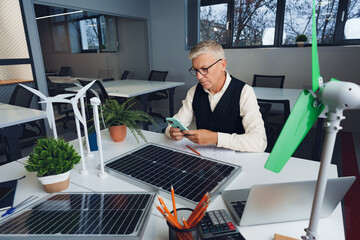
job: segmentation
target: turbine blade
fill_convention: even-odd
[[[265,165],[265,168],[277,173],[280,172],[283,167],[297,148],[313,125],[325,107],[323,104],[321,104],[315,108],[314,105],[316,98],[312,96],[309,90],[303,90],[290,114],[288,119],[285,124],[280,134],[268,159]]]
[[[77,101],[82,95],[83,97],[83,93],[84,95],[86,91],[94,84],[96,80],[94,80],[88,84],[81,89],[79,91],[76,95],[75,98]]]
[[[316,92],[318,90],[320,83],[319,85],[320,71],[318,55],[317,40],[316,21],[315,8],[316,10],[316,2],[317,1],[313,0],[313,5],[312,28],[312,88],[313,92]]]
[[[78,102],[78,98],[77,100],[75,96],[74,98],[71,99],[71,101],[74,113],[76,118],[84,125],[86,124],[82,116],[82,115],[79,110],[77,106]]]
[[[50,129],[52,129],[53,128],[52,123],[52,116],[53,118],[52,108],[50,107],[51,103],[47,102],[45,103],[47,103],[46,106],[46,114],[48,121]]]
[[[48,99],[47,98],[44,94],[37,90],[22,84],[18,84],[21,86],[33,93],[38,96],[44,100]]]

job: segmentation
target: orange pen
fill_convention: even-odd
[[[185,146],[195,153],[199,155],[202,155],[194,149],[187,145]]]

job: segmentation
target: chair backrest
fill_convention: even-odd
[[[165,81],[166,77],[168,73],[168,71],[158,71],[152,70],[149,75],[148,80],[153,81]]]
[[[253,81],[252,86],[259,87],[280,88],[283,88],[284,84],[285,75],[256,75],[256,73],[253,77]]]
[[[17,85],[14,90],[10,98],[9,103],[9,104],[19,106],[28,108],[30,107],[32,98],[34,94],[28,90],[24,88],[19,85]]]
[[[127,77],[130,72],[130,71],[125,70],[122,75],[120,79],[122,80],[127,79]]]
[[[103,85],[99,80],[96,80],[95,82],[86,93],[86,96],[89,102],[92,97],[99,97],[101,102],[104,104],[106,101],[106,99],[109,99],[108,94]],[[91,82],[78,79],[82,86],[86,86],[86,85]],[[94,91],[96,92],[98,96],[96,96],[96,94],[92,91]]]
[[[60,69],[59,74],[57,75],[62,76],[71,76],[70,71],[70,67],[68,67],[62,66]]]

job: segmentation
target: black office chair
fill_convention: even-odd
[[[98,97],[103,105],[104,103],[105,105],[106,100],[109,99],[108,93],[101,82],[102,81],[96,80],[95,82],[86,93],[87,102],[90,103],[90,99],[93,97]],[[86,81],[78,79],[78,80],[82,86],[85,86],[91,82],[87,81]]]
[[[152,116],[157,117],[163,119],[164,123],[166,121],[164,116],[161,114],[152,112],[152,101],[154,101],[168,99],[168,94],[167,90],[161,90],[163,91],[159,91],[152,93],[150,93],[148,97],[149,105],[149,109],[148,113]],[[158,71],[152,70],[149,75],[148,80],[151,81],[165,81],[168,73],[168,71]]]
[[[252,86],[260,87],[279,88],[283,88],[284,85],[285,75],[259,75],[255,74],[253,77],[253,81]]]
[[[60,69],[58,76],[71,76],[71,69],[70,67],[62,66]]]
[[[36,121],[25,123],[24,124],[16,125],[4,128],[1,131],[3,135],[7,137],[8,141],[6,142],[3,140],[5,142],[6,148],[5,150],[7,158],[11,161],[21,157],[21,149],[17,148],[32,145],[36,140],[44,135],[43,129],[39,125]],[[33,97],[33,93],[24,88],[19,85],[17,85],[14,90],[9,100],[9,104],[27,108],[29,108]],[[16,146],[12,142],[13,140],[18,138],[20,145]],[[16,151],[16,153],[14,156],[10,156],[10,153],[14,153]],[[16,149],[16,150],[10,150],[11,149]]]
[[[268,140],[268,145],[265,151],[270,153],[272,149],[280,132],[290,113],[290,106],[288,100],[278,100],[258,99],[258,103],[260,107],[260,112],[262,112],[266,132]],[[253,81],[252,86],[258,87],[273,88],[283,88],[284,85],[285,75],[259,75],[255,74],[253,77]],[[279,104],[283,105],[283,111],[281,112],[271,110],[273,104]],[[279,125],[279,120],[273,119],[274,116],[281,116],[282,120]],[[267,111],[267,113],[263,114],[264,111]],[[266,108],[268,110],[263,110]]]
[[[130,71],[125,70],[122,75],[120,79],[122,80],[127,79],[128,75],[130,72]]]
[[[67,123],[70,121],[74,120],[74,115],[73,110],[71,104],[65,103],[53,103],[54,108],[55,108],[60,116],[63,116],[56,119],[55,122],[63,122],[63,128],[67,130]],[[50,81],[48,77],[47,80],[48,90],[49,96],[54,96],[65,93],[65,88],[74,86],[72,84],[68,84],[54,83]]]

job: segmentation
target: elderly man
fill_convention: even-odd
[[[251,152],[262,152],[266,149],[267,141],[264,125],[255,94],[252,87],[233,77],[226,71],[226,61],[224,51],[221,45],[212,40],[206,40],[197,44],[190,52],[189,57],[192,61],[192,66],[189,71],[194,76],[196,76],[199,82],[189,90],[181,108],[174,117],[181,121],[185,126],[189,126],[195,116],[197,130],[180,131],[180,129],[168,126],[166,130],[166,135],[172,139],[178,141],[185,137],[195,143],[203,145],[214,144],[218,146],[238,151]]]

